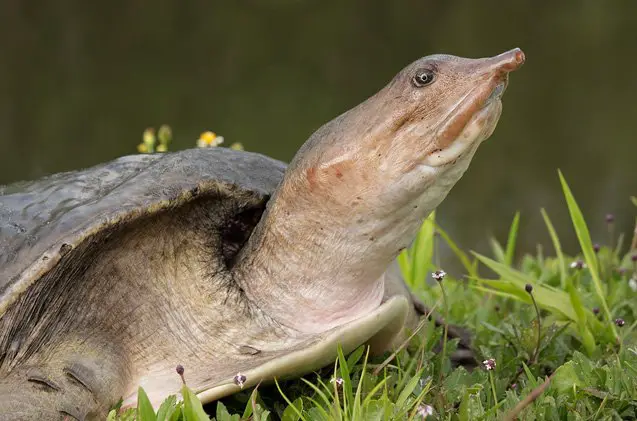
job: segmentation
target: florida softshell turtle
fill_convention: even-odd
[[[410,244],[425,217],[438,206],[466,170],[479,144],[492,134],[501,113],[501,98],[510,73],[525,61],[521,50],[515,49],[491,58],[469,59],[445,55],[426,56],[407,66],[376,94],[318,129],[303,145],[289,166],[259,154],[219,148],[187,150],[175,153],[128,156],[82,171],[57,174],[42,179],[0,187],[0,419],[32,420],[72,417],[79,420],[100,418],[122,397],[125,405],[135,404],[137,386],[143,386],[155,406],[180,389],[181,381],[174,371],[177,363],[186,367],[188,382],[204,403],[241,390],[234,378],[240,371],[247,387],[272,378],[304,374],[333,362],[338,343],[348,352],[366,342],[379,352],[391,346],[419,318],[414,302],[400,277],[388,270],[398,253]]]

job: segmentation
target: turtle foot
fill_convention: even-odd
[[[5,367],[0,373],[0,418],[4,421],[21,420],[101,420],[105,418],[108,411],[122,393],[121,368],[115,355],[109,354],[103,348],[90,348],[67,343],[66,346],[58,345],[52,352],[37,354],[32,358],[9,369]]]

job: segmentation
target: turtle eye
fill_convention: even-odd
[[[428,69],[421,70],[413,77],[412,81],[415,86],[419,88],[428,85],[433,82],[434,78],[435,78],[435,74],[432,70]]]

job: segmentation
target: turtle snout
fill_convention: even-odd
[[[518,69],[521,67],[525,60],[525,56],[521,49],[516,48],[494,57],[487,59],[485,63],[488,74],[494,75],[494,81],[496,85],[494,89],[486,102],[491,103],[495,98],[500,98],[508,86],[509,78],[509,73]]]
[[[499,55],[492,57],[489,61],[489,65],[492,70],[505,74],[514,71],[518,69],[522,66],[525,61],[525,55],[521,49],[515,48]]]

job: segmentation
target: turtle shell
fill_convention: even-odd
[[[125,344],[107,338],[98,343],[101,355],[81,351],[53,358],[59,366],[49,367],[46,354],[41,362],[34,357],[44,342],[53,350],[67,338],[53,335],[69,327],[58,319],[65,302],[49,300],[53,307],[31,298],[53,288],[61,288],[57,272],[68,268],[91,258],[107,242],[119,238],[112,232],[126,231],[144,220],[160,219],[203,204],[217,216],[214,227],[225,240],[225,230],[239,220],[238,231],[231,229],[232,241],[221,241],[209,248],[214,255],[226,259],[226,242],[240,248],[241,238],[248,238],[266,207],[267,202],[283,178],[286,164],[258,154],[212,147],[165,154],[128,156],[81,171],[58,174],[37,181],[18,183],[0,188],[0,323],[4,317],[8,321],[0,327],[0,368],[10,367],[12,377],[0,385],[0,413],[4,404],[19,398],[25,411],[38,414],[57,410],[67,413],[77,406],[93,408],[98,397],[100,412],[123,394],[124,406],[136,403],[137,384],[143,387],[157,406],[166,395],[176,393],[181,385],[173,370],[165,371],[164,367],[173,356],[162,354],[163,339],[144,348],[153,349],[155,361],[147,361],[137,367],[119,352],[128,352]],[[385,282],[401,286],[392,290],[378,308],[354,321],[318,334],[298,332],[287,336],[276,325],[263,327],[259,322],[242,324],[253,315],[238,308],[234,323],[228,322],[230,303],[216,310],[220,320],[205,332],[213,339],[211,343],[196,343],[202,335],[185,337],[187,351],[193,342],[202,355],[183,352],[178,358],[189,359],[194,369],[188,383],[204,403],[272,379],[294,377],[330,364],[336,355],[338,344],[346,354],[366,342],[374,349],[383,349],[399,335],[413,306],[409,293],[399,276]],[[80,398],[66,389],[50,394],[51,403],[33,404],[65,380],[58,377],[70,373],[84,388]],[[12,393],[24,385],[24,379],[35,384],[28,395]],[[130,369],[135,369],[134,379],[120,380],[119,373]],[[228,209],[249,214],[248,218],[231,219]],[[175,319],[179,326],[200,327],[189,319]],[[239,386],[233,376],[239,368],[246,378]],[[144,376],[154,362],[164,364],[151,375]],[[206,370],[198,370],[196,364],[207,358]],[[134,391],[124,382],[136,382]],[[236,255],[237,248],[230,248],[229,256]],[[63,293],[80,289],[68,287]],[[43,382],[49,389],[40,391]],[[227,298],[218,296],[225,305]],[[241,332],[240,341],[234,335]]]
[[[85,170],[57,174],[32,182],[22,182],[0,187],[0,316],[35,282],[54,267],[62,258],[85,240],[116,224],[122,224],[187,202],[223,191],[227,195],[244,191],[250,192],[256,206],[263,206],[281,180],[286,167],[284,163],[259,154],[222,148],[192,149],[174,153],[126,156]]]

